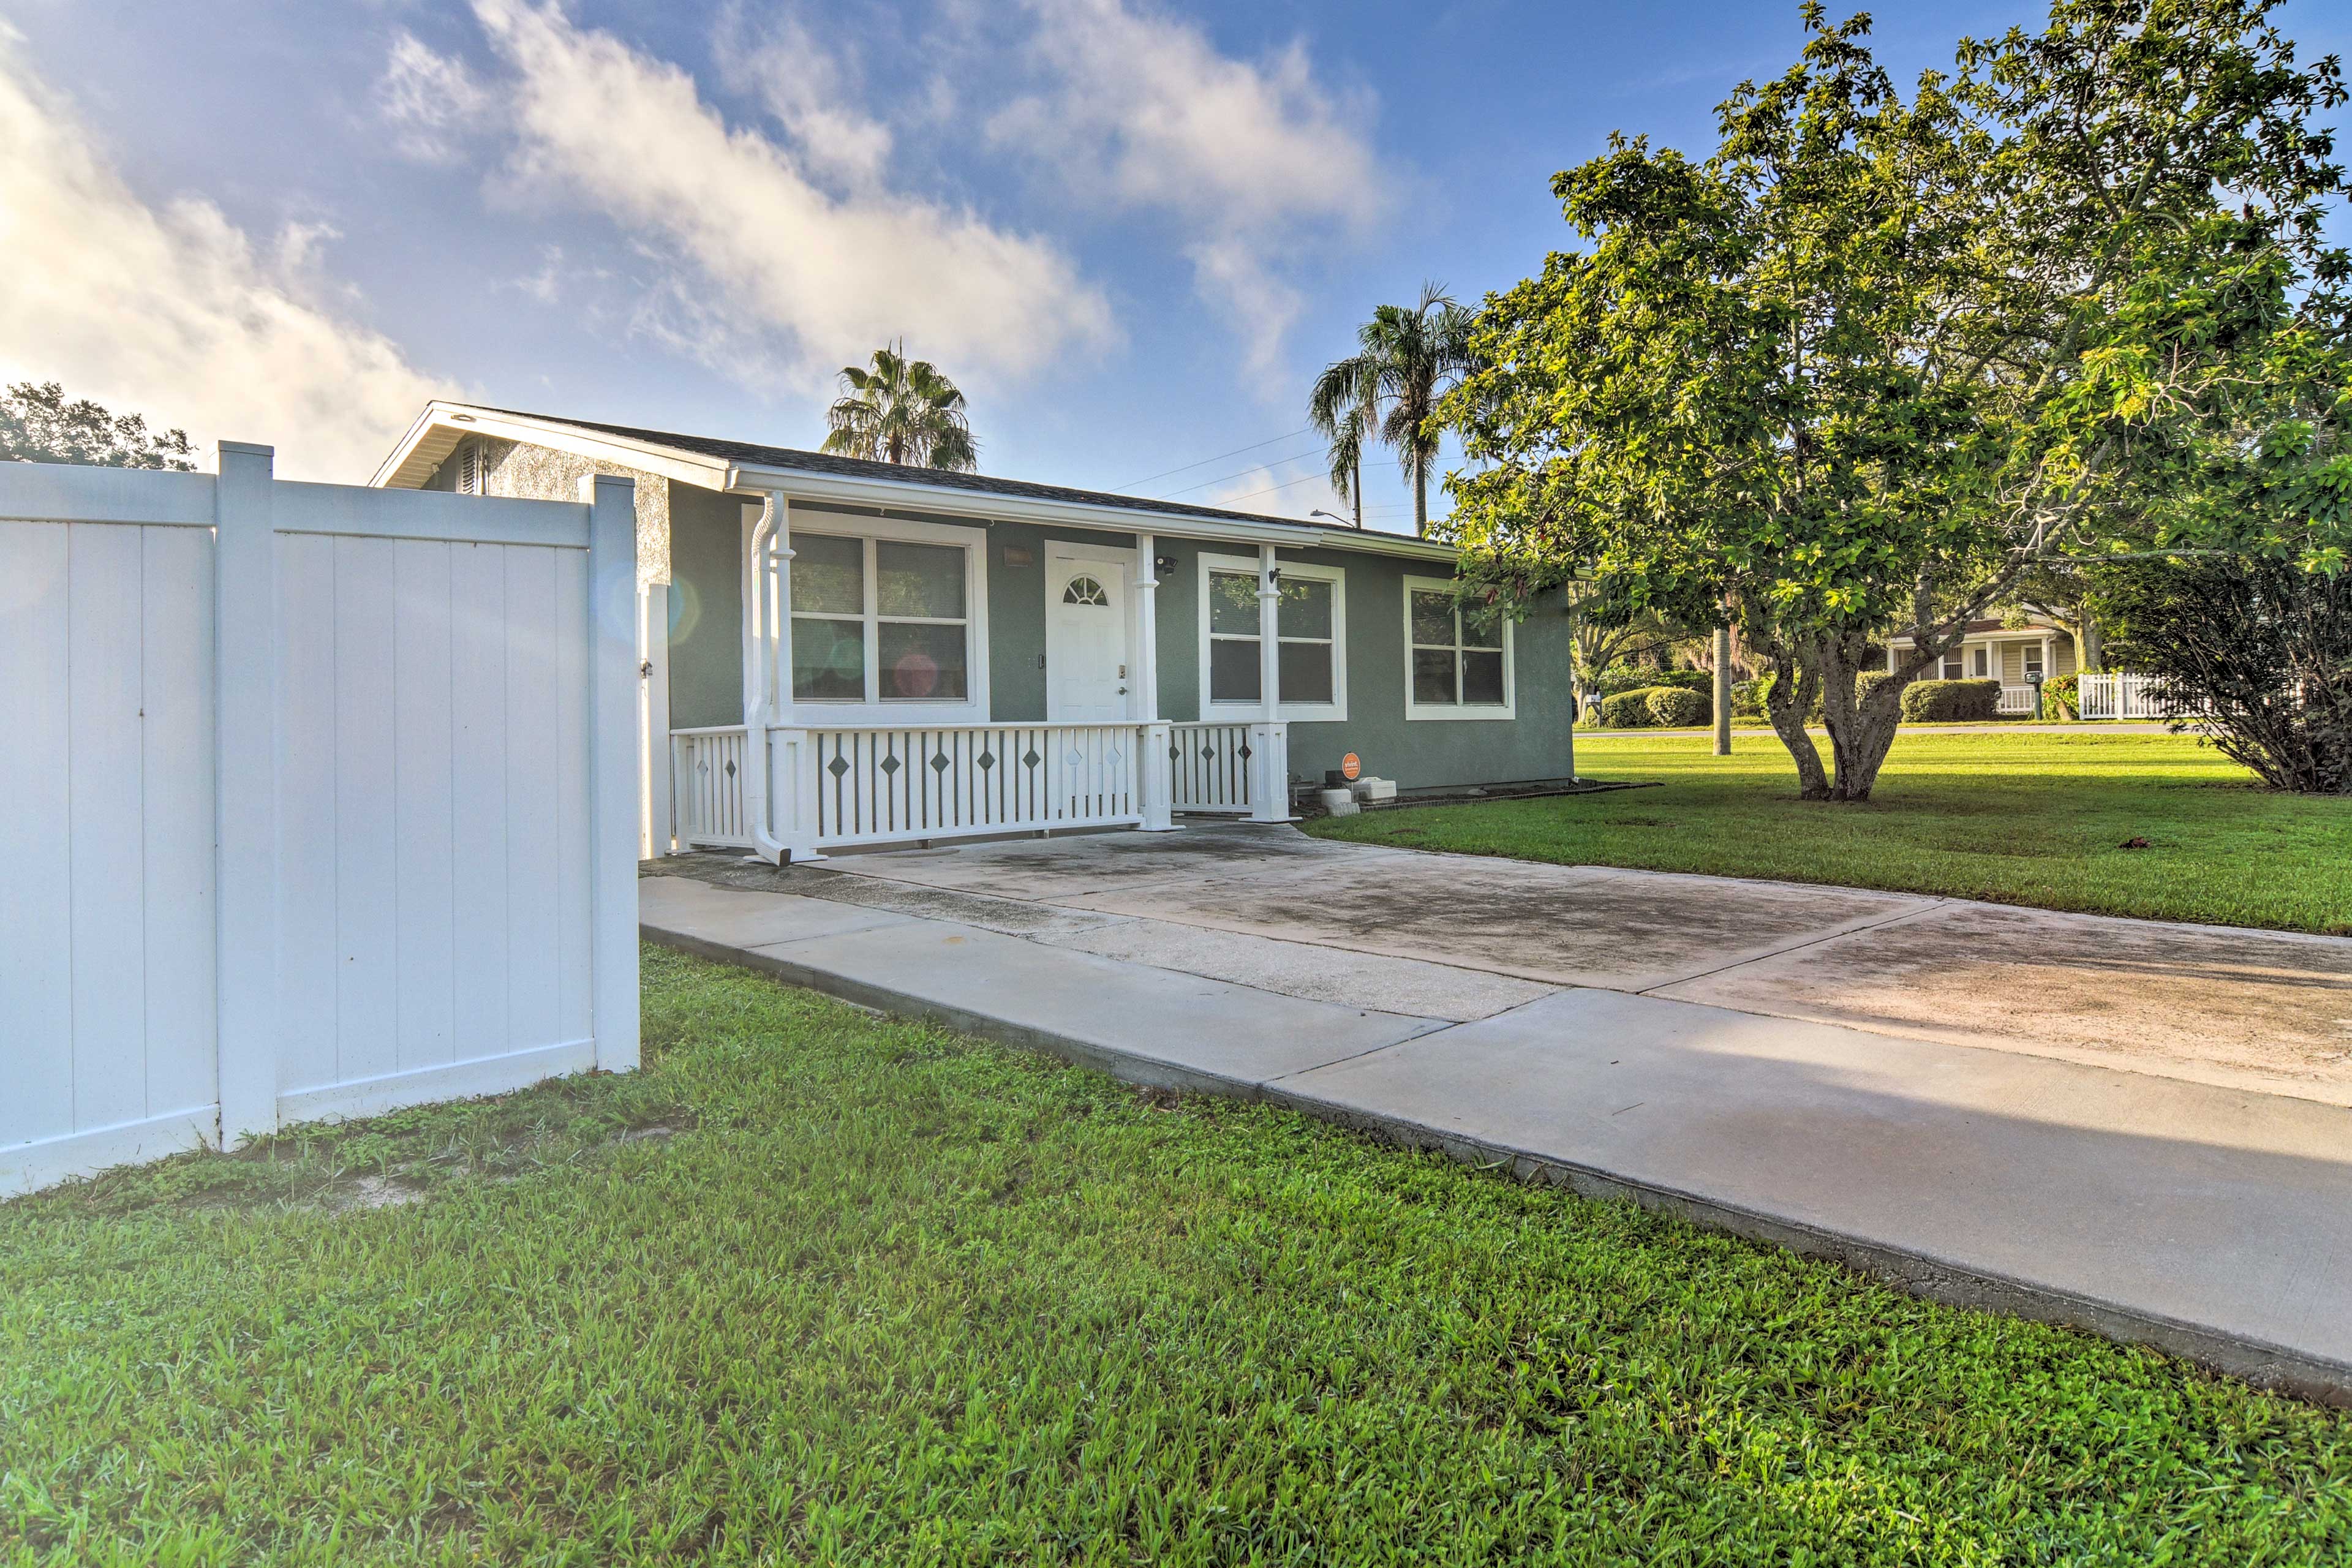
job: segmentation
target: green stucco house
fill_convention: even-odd
[[[1453,605],[1451,549],[1394,534],[439,401],[426,409],[373,477],[375,485],[570,500],[584,474],[625,474],[638,486],[640,604],[595,611],[638,616],[645,657],[648,844],[743,845],[774,860],[858,846],[1083,826],[1169,827],[1193,812],[1286,819],[1296,794],[1350,756],[1411,794],[1573,778],[1570,621],[1558,605],[1513,622],[1463,614]]]

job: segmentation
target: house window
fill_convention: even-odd
[[[1285,719],[1333,720],[1345,718],[1345,574],[1342,569],[1285,562],[1278,566],[1279,600],[1276,607],[1278,710]],[[1262,700],[1257,563],[1244,558],[1202,557],[1203,683],[1208,707],[1256,707]]]
[[[2029,683],[2042,679],[2044,669],[2042,647],[2037,645],[2030,645],[2023,650],[2023,661],[2024,678]]]
[[[793,702],[966,703],[970,699],[972,641],[969,587],[970,551],[964,546],[795,531],[791,536],[792,683]]]
[[[1516,715],[1512,670],[1513,626],[1499,614],[1459,607],[1453,584],[1439,579],[1406,578],[1405,586],[1408,657],[1407,719],[1509,719]]]
[[[1988,678],[1990,674],[1989,649],[1983,646],[1979,646],[1973,650],[1974,676],[1979,679]]]
[[[1943,656],[1940,664],[1941,678],[1949,680],[1961,679],[1965,671],[1960,651],[1953,650]]]

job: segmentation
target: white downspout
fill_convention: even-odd
[[[755,853],[772,864],[783,864],[787,847],[772,829],[772,803],[768,767],[769,728],[778,718],[775,679],[779,621],[788,627],[789,561],[789,507],[780,491],[764,490],[761,514],[751,535],[747,568],[751,577],[748,623],[744,783],[747,825]]]

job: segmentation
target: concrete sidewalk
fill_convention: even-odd
[[[854,871],[749,869],[770,891],[656,875],[642,885],[648,937],[855,1000],[1086,1063],[1137,1082],[1263,1099],[1595,1194],[1624,1195],[1727,1230],[1845,1261],[1938,1300],[2016,1312],[2157,1346],[2254,1381],[2352,1405],[2352,1110],[2315,1100],[1677,999],[1579,984],[1569,973],[1505,974],[1397,952],[1347,951],[1159,920],[1150,908],[1173,902],[1167,857],[1211,850],[1133,845],[1035,864],[1084,878],[1054,904],[980,892],[985,857],[880,856]],[[1302,876],[1285,896],[1303,905],[1332,893],[1370,852],[1297,839],[1271,852],[1297,858]],[[1654,973],[1684,974],[1683,952],[1656,951],[1670,933],[1635,933]],[[1839,908],[1832,926],[1864,930],[1914,911]],[[1721,930],[1691,937],[1693,952],[1717,942],[1717,972],[1769,941],[1724,948]]]

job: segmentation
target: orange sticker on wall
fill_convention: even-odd
[[[1344,777],[1352,782],[1360,776],[1361,769],[1360,760],[1356,753],[1349,752],[1341,759],[1339,770]]]

